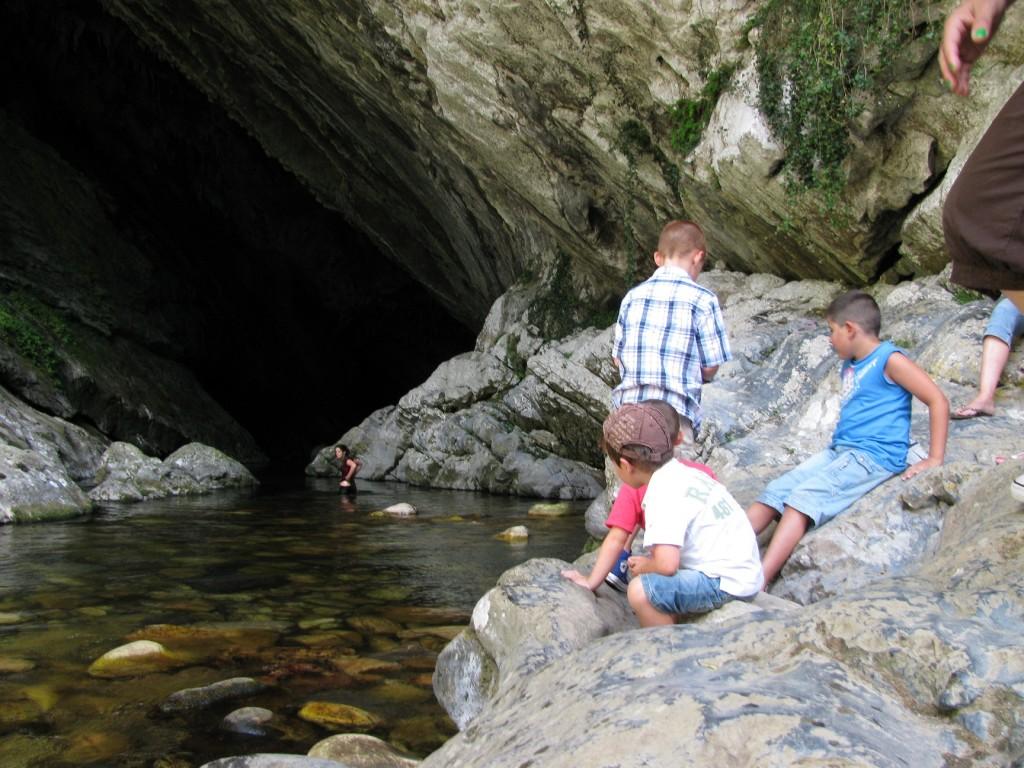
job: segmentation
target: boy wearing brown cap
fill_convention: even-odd
[[[742,509],[723,486],[701,471],[672,460],[675,435],[659,410],[645,403],[623,405],[604,421],[602,445],[622,482],[635,489],[648,485],[643,504],[646,521],[643,544],[652,551],[650,556],[636,555],[629,557],[630,580],[627,595],[642,627],[673,623],[678,616],[712,611],[731,599],[754,598],[764,583],[756,539]]]

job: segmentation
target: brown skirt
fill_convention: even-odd
[[[952,280],[967,287],[988,292],[1024,289],[1024,84],[1016,91],[996,117],[967,161],[948,194],[943,207],[943,225],[947,249],[953,261]]]

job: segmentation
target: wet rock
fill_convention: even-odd
[[[412,768],[421,761],[404,755],[389,744],[375,737],[363,734],[339,734],[320,741],[309,750],[308,755],[312,757],[335,760],[350,768]]]
[[[300,710],[298,714],[301,719],[335,730],[343,730],[348,729],[360,731],[370,730],[381,724],[381,719],[369,711],[350,705],[321,701],[306,703]]]
[[[416,507],[409,503],[401,502],[389,506],[381,510],[370,513],[374,516],[407,517],[414,516],[418,514]]]
[[[170,652],[160,643],[147,640],[137,640],[109,651],[92,663],[89,669],[89,675],[106,678],[135,676],[180,667],[187,663],[185,659]]]
[[[160,706],[160,711],[167,714],[200,709],[205,709],[221,702],[255,694],[266,689],[266,685],[248,677],[236,677],[200,687],[181,690],[171,694]]]
[[[27,620],[27,617],[20,613],[10,612],[0,612],[0,626],[19,624]]]
[[[522,542],[528,540],[529,536],[529,529],[525,526],[519,525],[508,528],[493,537],[497,539],[510,542]]]
[[[229,732],[252,736],[265,736],[269,730],[268,726],[274,719],[274,713],[270,710],[260,707],[245,707],[233,711],[223,718],[221,722],[221,729]]]
[[[528,511],[528,516],[543,517],[557,517],[568,516],[574,514],[574,510],[571,504],[567,502],[559,502],[561,503],[541,504],[534,504]]]

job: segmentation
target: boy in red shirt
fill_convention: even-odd
[[[624,483],[620,487],[605,523],[609,530],[603,541],[593,568],[588,576],[583,576],[577,569],[561,571],[562,576],[593,591],[606,582],[618,591],[625,592],[628,579],[627,560],[631,553],[632,542],[638,530],[645,527],[644,511],[641,506],[648,486],[634,488]],[[648,400],[641,403],[656,409],[668,423],[674,427],[676,436],[672,444],[679,446],[684,440],[684,434],[690,434],[691,425],[688,420],[680,417],[678,413],[669,403],[659,400]],[[699,470],[717,480],[713,471],[707,465],[682,458],[676,459],[683,464]]]

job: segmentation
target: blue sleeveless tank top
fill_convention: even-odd
[[[861,361],[844,361],[841,371],[842,388],[840,417],[833,435],[832,448],[847,447],[858,449],[869,455],[881,466],[895,473],[902,472],[906,467],[906,456],[910,441],[911,393],[885,376],[884,369],[892,353],[903,352],[886,340]]]

